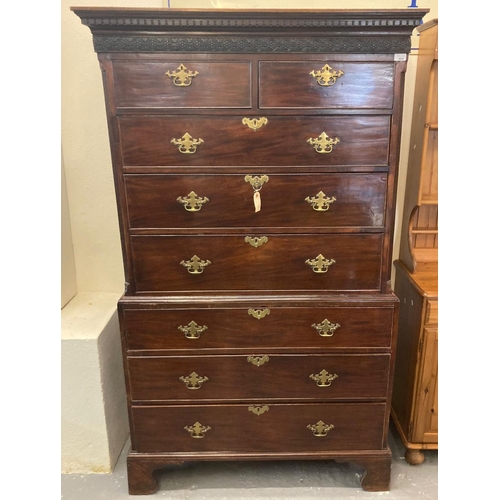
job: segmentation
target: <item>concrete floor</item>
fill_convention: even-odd
[[[390,492],[365,492],[359,485],[363,469],[354,464],[339,464],[324,461],[274,462],[202,462],[166,469],[160,480],[160,486],[156,495],[140,496],[129,496],[126,475],[126,456],[129,446],[127,441],[113,474],[72,474],[62,475],[62,499],[67,500],[86,500],[107,499],[111,500],[141,498],[163,498],[171,500],[310,500],[334,499],[345,500],[369,500],[376,499],[393,500],[438,499],[438,451],[425,451],[426,459],[422,465],[410,466],[404,459],[405,449],[391,422],[389,444],[393,454]]]

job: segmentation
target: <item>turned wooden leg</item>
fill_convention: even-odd
[[[424,462],[425,458],[425,456],[422,450],[412,449],[408,449],[405,454],[405,459],[409,464],[414,465],[418,465]]]
[[[361,485],[364,490],[373,492],[380,491],[389,491],[390,487],[390,481],[392,460],[391,457],[373,457],[360,460],[357,458],[356,463],[365,467],[365,472],[361,479]]]
[[[173,461],[157,460],[145,458],[133,457],[129,456],[127,459],[127,466],[129,493],[131,495],[144,495],[156,493],[158,489],[158,480],[155,473],[160,469],[169,465],[179,465],[183,463],[182,461]]]

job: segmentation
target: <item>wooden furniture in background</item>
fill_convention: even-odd
[[[424,449],[437,449],[438,441],[438,286],[438,62],[438,21],[433,19],[419,27],[420,36],[408,171],[404,209],[400,258],[396,263],[395,293],[400,300],[399,333],[396,360],[395,379],[392,403],[392,417],[407,449],[406,460],[413,465],[424,462]]]
[[[91,28],[103,73],[126,277],[126,291],[119,304],[132,445],[127,461],[130,494],[156,492],[157,484],[153,472],[170,464],[203,460],[329,459],[355,462],[366,468],[360,484],[367,490],[388,490],[392,455],[387,444],[398,302],[390,287],[391,260],[404,76],[411,34],[427,10],[337,11],[255,11],[74,8],[84,24]]]

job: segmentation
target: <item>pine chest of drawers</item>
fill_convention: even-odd
[[[414,9],[394,11],[206,11],[73,8],[91,30],[103,73],[127,286],[118,306],[121,326],[132,444],[127,463],[130,494],[152,493],[158,488],[152,472],[168,465],[201,460],[326,459],[357,462],[367,470],[361,482],[366,490],[388,490],[392,457],[387,443],[398,303],[389,286],[404,73],[411,34],[426,11]]]

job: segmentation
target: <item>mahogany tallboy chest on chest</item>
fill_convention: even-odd
[[[120,318],[131,435],[128,469],[130,494],[154,493],[158,485],[152,473],[168,465],[207,460],[272,460],[327,459],[356,462],[367,470],[360,483],[367,490],[389,490],[391,455],[387,442],[395,348],[398,302],[390,287],[391,260],[404,78],[412,33],[428,10],[332,11],[108,9],[74,7],[74,11],[90,29],[102,68],[126,278],[125,292],[118,305]]]

